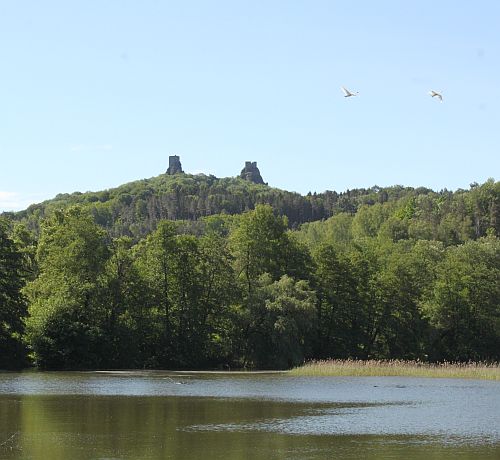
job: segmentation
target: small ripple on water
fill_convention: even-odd
[[[485,423],[473,425],[463,424],[457,421],[451,430],[449,425],[438,420],[429,420],[426,415],[428,409],[425,403],[404,403],[400,404],[374,405],[354,405],[350,407],[322,407],[303,410],[298,414],[285,418],[274,418],[246,421],[236,423],[206,424],[193,425],[178,429],[187,431],[242,432],[270,432],[289,435],[335,436],[364,436],[368,435],[383,436],[409,436],[416,439],[419,444],[426,442],[456,445],[469,445],[498,444],[500,440],[500,434],[495,426],[489,426]]]
[[[367,436],[377,436],[395,443],[407,443],[409,439],[418,444],[500,446],[500,386],[498,382],[396,378],[295,378],[279,375],[223,375],[153,372],[126,372],[109,373],[40,373],[0,374],[0,397],[4,409],[15,414],[40,405],[43,410],[33,412],[43,420],[50,415],[58,423],[68,423],[82,407],[91,408],[81,413],[82,423],[87,423],[85,418],[99,412],[104,401],[100,422],[110,429],[117,425],[116,416],[125,406],[132,415],[149,413],[153,417],[157,410],[166,415],[157,422],[161,424],[174,419],[176,424],[173,430],[178,433],[201,432],[271,434],[297,436],[354,438],[360,440]],[[4,424],[1,442],[8,438],[16,427]],[[75,439],[76,444],[91,445],[93,440]],[[142,430],[145,422],[141,421],[138,429]],[[97,417],[93,416],[91,422],[96,423]],[[113,434],[115,440],[120,434]]]

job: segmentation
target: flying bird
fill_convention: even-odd
[[[436,97],[442,102],[443,99],[442,94],[439,93],[433,90],[432,89],[429,93],[433,98]]]
[[[354,93],[345,88],[346,87],[341,86],[341,90],[343,91],[344,95],[344,97],[351,97],[356,96],[360,93],[358,92],[356,92]]]

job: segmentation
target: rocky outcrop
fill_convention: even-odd
[[[172,155],[174,156],[169,156],[169,166],[167,170],[167,174],[170,175],[178,174],[179,173],[183,173],[182,166],[180,161],[180,157],[176,155]]]
[[[264,182],[257,166],[257,162],[246,161],[244,169],[240,172],[240,178],[250,181],[257,184],[264,184]]]

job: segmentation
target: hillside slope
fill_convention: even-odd
[[[326,219],[343,212],[354,216],[360,209],[377,205],[384,208],[384,219],[394,216],[400,218],[419,220],[435,229],[433,237],[443,223],[473,238],[485,235],[488,228],[493,227],[499,233],[500,185],[491,180],[480,186],[474,183],[470,190],[446,191],[435,192],[429,189],[397,186],[382,188],[376,186],[365,189],[348,190],[340,193],[333,191],[303,195],[237,178],[219,178],[202,174],[194,175],[181,173],[172,175],[162,174],[152,178],[135,181],[105,191],[67,194],[59,194],[53,199],[37,204],[17,213],[3,213],[9,218],[26,223],[29,229],[38,233],[40,221],[57,209],[64,209],[72,205],[80,205],[90,210],[96,222],[110,233],[113,237],[125,235],[140,238],[150,233],[161,219],[194,221],[203,217],[218,214],[240,214],[260,204],[270,204],[278,214],[287,216],[290,228],[297,228],[300,224]]]

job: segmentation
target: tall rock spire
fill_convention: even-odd
[[[246,161],[244,169],[240,172],[240,178],[259,184],[264,184],[264,182],[257,166],[257,162]]]

